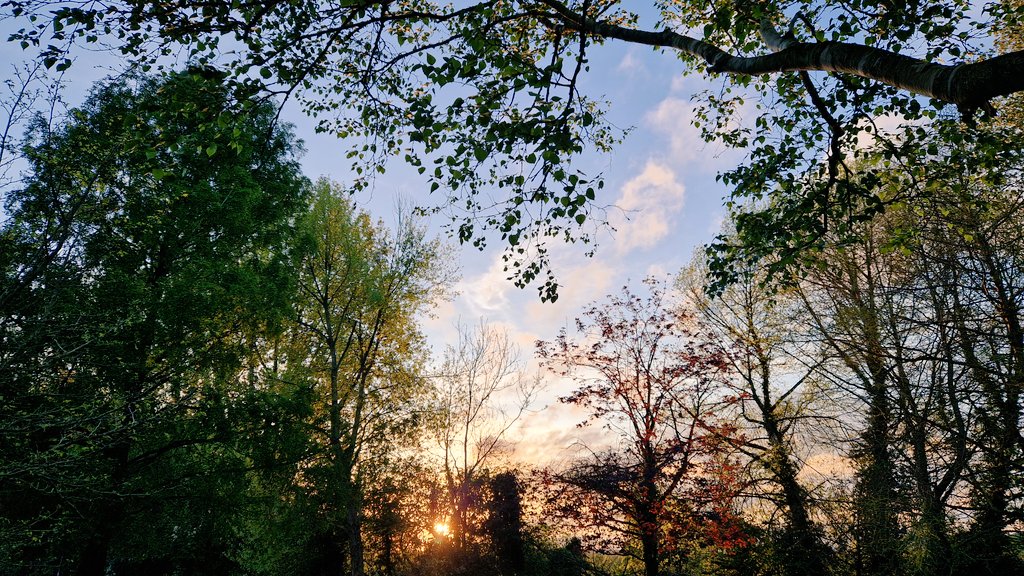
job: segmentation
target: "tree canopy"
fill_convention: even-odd
[[[106,80],[66,118],[31,122],[22,151],[26,179],[10,180],[11,157],[0,158],[6,214],[0,237],[0,573],[417,575],[520,574],[942,575],[1024,573],[1024,309],[1021,0],[900,2],[893,0],[657,0],[643,5],[607,0],[486,0],[445,5],[424,1],[65,2],[0,0],[23,47],[39,56],[36,66],[67,70],[81,45],[114,49],[144,71],[186,65],[186,71]],[[744,151],[745,160],[718,176],[732,190],[725,229],[678,282],[682,295],[656,283],[591,304],[574,326],[537,348],[541,363],[577,386],[555,410],[584,423],[578,430],[544,429],[543,450],[576,446],[585,457],[531,473],[509,456],[537,381],[516,378],[511,342],[486,326],[437,360],[438,385],[424,385],[431,363],[419,317],[450,285],[445,251],[409,218],[391,231],[357,206],[347,193],[368,185],[396,159],[414,167],[435,197],[422,210],[447,213],[455,237],[479,247],[500,237],[509,275],[554,300],[558,287],[546,246],[552,241],[591,241],[603,222],[603,175],[585,171],[591,151],[608,152],[624,137],[586,81],[595,51],[612,42],[655,47],[683,72],[712,76],[692,118],[704,137]],[[348,151],[354,182],[310,184],[296,169],[297,143],[277,118],[286,98],[294,98]],[[26,93],[11,82],[10,115],[0,146],[6,155]]]
[[[294,231],[292,220],[302,206],[306,187],[292,156],[294,140],[273,124],[273,109],[262,105],[240,113],[223,85],[182,73],[161,78],[100,85],[66,123],[51,130],[41,120],[33,126],[24,151],[32,167],[24,187],[4,197],[11,217],[1,227],[0,326],[3,408],[0,505],[4,510],[0,547],[13,563],[12,572],[76,569],[79,574],[103,574],[109,562],[131,566],[137,557],[184,566],[206,562],[202,552],[221,536],[197,512],[208,502],[230,501],[239,489],[237,474],[226,480],[223,471],[246,466],[252,422],[241,414],[269,410],[266,397],[239,375],[288,312],[291,279],[288,246]],[[187,552],[169,549],[163,539],[176,524],[190,534]],[[134,533],[143,514],[153,527],[152,538]],[[233,119],[218,130],[208,125],[225,114]],[[186,482],[196,474],[207,477],[205,482]],[[236,147],[217,145],[230,137]]]
[[[580,526],[606,533],[606,548],[642,560],[645,576],[663,574],[665,558],[686,542],[707,539],[727,547],[742,539],[730,506],[737,493],[726,448],[733,429],[718,416],[729,404],[722,391],[729,354],[694,317],[665,295],[665,289],[649,279],[647,298],[636,295],[627,289],[603,303],[590,306],[576,322],[576,337],[562,330],[555,342],[537,342],[538,355],[550,370],[573,379],[580,386],[560,401],[581,407],[587,416],[581,426],[600,422],[618,440],[618,445],[602,450],[588,447],[589,454],[564,471],[553,475],[552,482],[562,487],[549,497],[554,509]],[[639,550],[629,550],[639,540]]]
[[[602,102],[579,88],[593,50],[611,41],[653,46],[682,59],[686,70],[724,76],[724,91],[703,98],[704,136],[748,149],[748,164],[724,176],[738,204],[770,201],[772,209],[736,222],[745,246],[719,243],[712,273],[726,281],[735,274],[734,262],[781,251],[786,262],[819,240],[830,225],[873,213],[871,206],[852,212],[853,198],[871,198],[871,192],[850,184],[848,158],[856,155],[857,135],[875,131],[871,121],[884,114],[916,121],[935,117],[944,104],[954,104],[970,124],[978,110],[991,115],[999,97],[1024,90],[1024,51],[997,53],[991,31],[1016,27],[1022,10],[1013,2],[990,2],[979,8],[963,0],[882,4],[860,0],[744,2],[661,0],[638,6],[610,0],[483,1],[452,5],[419,0],[396,2],[166,2],[53,3],[43,0],[9,0],[3,5],[26,25],[11,38],[38,50],[48,66],[69,67],[68,47],[80,42],[108,45],[146,67],[159,64],[161,57],[179,55],[200,67],[215,66],[251,92],[297,98],[325,131],[366,140],[350,152],[361,179],[383,169],[387,157],[400,157],[421,171],[438,198],[428,205],[449,212],[453,233],[463,242],[481,246],[496,234],[505,245],[506,269],[520,286],[540,278],[542,298],[556,298],[557,281],[551,273],[545,240],[590,241],[597,225],[601,176],[574,169],[572,160],[588,149],[608,150],[622,134],[605,121]],[[760,99],[781,104],[763,112],[753,126],[730,121],[739,102]],[[821,172],[827,185],[808,186],[803,177]],[[781,219],[790,223],[783,232],[772,231]]]

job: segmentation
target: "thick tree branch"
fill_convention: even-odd
[[[1013,52],[970,64],[944,65],[928,62],[883,49],[857,44],[837,42],[799,42],[782,35],[765,23],[761,29],[762,38],[773,53],[751,57],[734,56],[710,43],[669,30],[655,32],[633,29],[589,18],[554,0],[543,0],[544,4],[556,12],[568,27],[597,36],[653,46],[670,48],[704,59],[712,72],[747,75],[759,75],[785,72],[818,71],[846,73],[877,81],[914,93],[957,105],[966,114],[980,108],[991,111],[989,102],[994,98],[1024,91],[1024,51]]]

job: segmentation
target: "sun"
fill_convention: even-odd
[[[450,529],[447,523],[440,521],[434,524],[434,533],[438,536],[444,536],[446,537],[450,535]]]

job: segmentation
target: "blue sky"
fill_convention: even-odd
[[[426,324],[433,343],[452,342],[456,320],[472,324],[479,318],[504,326],[519,344],[525,357],[532,357],[536,339],[553,340],[561,327],[570,326],[585,305],[618,291],[627,283],[636,288],[645,275],[673,275],[689,262],[699,246],[711,240],[722,224],[724,187],[714,180],[717,172],[735,165],[741,158],[714,145],[705,144],[690,123],[693,108],[690,95],[709,86],[702,77],[683,77],[684,65],[672,55],[634,46],[610,43],[595,50],[586,89],[591,96],[602,96],[610,102],[610,117],[617,126],[634,128],[611,154],[587,159],[603,171],[607,183],[596,203],[616,205],[623,210],[608,212],[615,232],[601,237],[595,257],[586,259],[584,246],[560,245],[552,248],[555,271],[562,287],[557,303],[541,303],[533,286],[521,291],[505,278],[499,249],[479,253],[467,246],[459,250],[462,272],[458,298],[439,307],[437,317]],[[521,439],[518,456],[530,462],[565,457],[556,448],[570,446],[577,438],[596,442],[600,430],[579,430],[574,424],[583,418],[574,408],[557,405],[557,396],[568,394],[573,384],[552,379],[539,404],[548,408],[528,416],[513,436]],[[404,181],[392,189],[414,195],[417,183]],[[310,157],[307,165],[314,174],[316,165]],[[389,184],[379,182],[377,195]]]
[[[552,245],[552,258],[561,288],[557,303],[541,303],[534,286],[521,290],[506,279],[499,245],[481,252],[469,246],[456,248],[461,276],[456,299],[438,304],[433,317],[425,320],[425,331],[438,357],[446,344],[455,342],[457,324],[473,325],[482,320],[505,327],[521,348],[523,359],[531,362],[536,339],[553,340],[560,328],[571,325],[583,306],[621,289],[627,282],[635,286],[647,275],[665,276],[676,273],[717,232],[723,216],[724,187],[715,181],[715,174],[738,163],[738,155],[702,141],[690,122],[692,113],[691,94],[715,85],[698,76],[683,76],[684,66],[673,54],[613,42],[591,49],[591,69],[582,88],[591,96],[609,101],[609,118],[616,126],[633,130],[611,154],[588,156],[583,160],[605,174],[606,185],[596,203],[613,204],[621,209],[607,212],[616,232],[602,234],[595,257],[585,258],[586,246]],[[520,457],[531,460],[551,458],[553,447],[570,445],[582,432],[572,425],[579,417],[570,408],[557,406],[557,397],[569,392],[571,383],[552,381],[536,407],[550,406],[527,417],[513,435],[520,439]],[[304,171],[309,178],[325,176],[345,184],[351,177],[343,143],[332,136],[314,133],[314,124],[291,103],[286,106],[282,119],[294,125],[297,136],[305,141]],[[427,186],[413,171],[398,168],[381,177],[357,200],[377,217],[389,220],[400,198],[428,203]],[[80,104],[92,83],[116,71],[120,60],[109,53],[80,51],[66,78],[65,98],[70,107]],[[5,43],[0,48],[1,61],[16,63],[25,56],[17,46]],[[440,235],[441,221],[431,223]]]

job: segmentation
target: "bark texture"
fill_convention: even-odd
[[[1024,91],[1024,51],[1017,51],[972,63],[945,65],[929,62],[876,47],[840,42],[798,42],[780,34],[766,22],[761,27],[761,37],[773,53],[748,57],[733,55],[710,43],[670,30],[653,32],[633,29],[584,17],[558,2],[544,2],[573,28],[601,37],[660,47],[670,48],[704,59],[712,72],[729,74],[752,75],[806,71],[818,71],[850,74],[884,83],[917,94],[954,104],[965,114],[978,109],[992,110],[990,102],[994,98]]]

